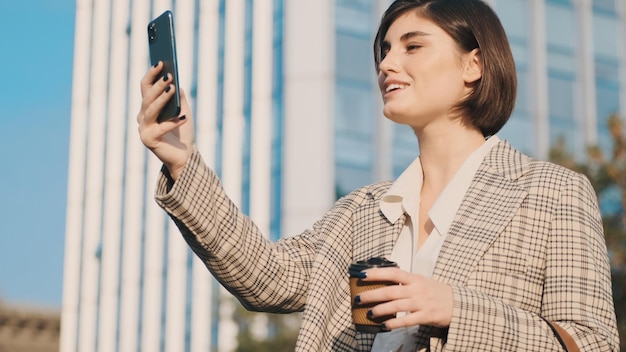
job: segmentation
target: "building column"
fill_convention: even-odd
[[[126,29],[129,19],[129,6],[125,0],[113,0],[111,8],[112,12],[109,49],[110,57],[109,72],[107,125],[106,132],[106,151],[104,189],[102,235],[101,276],[98,328],[97,340],[98,344],[97,351],[116,351],[118,339],[117,338],[120,272],[122,212],[124,208],[123,200],[124,144],[128,79],[127,73],[128,61],[128,37]]]
[[[225,13],[224,68],[224,101],[222,147],[222,170],[221,179],[225,190],[231,199],[240,208],[242,203],[243,167],[243,148],[245,135],[244,98],[245,16],[245,0],[228,0],[226,4]],[[220,286],[219,290],[218,327],[218,335],[217,348],[218,352],[227,352],[236,349],[236,337],[238,328],[232,317],[235,309],[234,300],[229,292],[224,288]]]
[[[545,4],[544,0],[529,0],[530,12],[530,24],[531,32],[529,38],[530,41],[529,46],[530,56],[529,60],[530,96],[530,115],[533,116],[535,137],[536,143],[533,153],[538,159],[547,159],[549,148],[549,118],[547,52],[546,41],[546,31]]]
[[[372,87],[374,87],[374,94],[376,97],[376,114],[378,115],[376,123],[376,129],[374,132],[375,151],[376,155],[374,173],[375,181],[386,180],[391,180],[393,177],[393,131],[394,123],[387,119],[383,114],[383,104],[381,96],[378,92],[378,77],[372,74]],[[376,15],[374,18],[373,28],[377,29],[382,16],[390,4],[390,0],[376,0]]]
[[[616,0],[616,10],[619,21],[618,28],[620,28],[620,33],[618,33],[618,42],[621,43],[620,50],[620,82],[622,82],[620,85],[620,115],[622,118],[626,117],[626,2]]]
[[[95,0],[93,6],[93,30],[90,44],[92,56],[90,62],[89,85],[88,132],[84,197],[84,221],[82,249],[80,299],[78,351],[90,351],[96,349],[97,337],[97,323],[99,315],[99,301],[101,258],[100,259],[103,221],[102,216],[103,208],[104,177],[105,135],[107,124],[108,100],[107,88],[109,80],[109,43],[110,39],[109,24],[110,2],[106,0]]]
[[[271,154],[272,133],[273,55],[273,6],[268,5],[266,0],[255,0],[253,4],[254,14],[253,20],[252,67],[251,127],[250,204],[250,216],[255,222],[265,236],[269,237],[270,233],[271,203],[271,167],[272,163]]]
[[[590,145],[595,145],[597,140],[597,116],[596,89],[594,59],[593,34],[593,12],[591,0],[581,0],[573,2],[576,9],[578,24],[577,28],[578,32],[577,34],[579,42],[577,57],[578,72],[577,83],[578,88],[576,93],[578,96],[578,103],[574,110],[576,115],[577,128],[584,143],[576,143],[577,147],[582,149],[574,151],[576,155],[583,155],[585,146]]]
[[[142,233],[145,223],[144,212],[144,202],[146,151],[140,140],[137,130],[137,122],[135,116],[139,111],[141,103],[141,95],[137,93],[139,88],[137,83],[146,72],[148,63],[148,47],[145,28],[151,16],[148,0],[133,1],[131,13],[130,30],[128,85],[130,90],[128,96],[128,114],[126,122],[126,151],[124,209],[124,222],[122,230],[122,263],[123,267],[120,284],[119,351],[138,351],[139,344],[140,308],[143,304],[140,298],[142,275],[141,269],[142,249]]]
[[[321,217],[334,204],[334,96],[335,92],[334,15],[335,2],[331,0],[319,0],[315,1],[285,1],[284,48],[284,111],[283,176],[282,227],[285,237],[297,234]],[[306,43],[304,51],[301,43]]]
[[[66,226],[65,238],[63,288],[61,329],[60,334],[60,352],[73,352],[77,350],[79,305],[81,262],[81,250],[83,223],[84,179],[87,132],[89,72],[89,66],[90,55],[89,44],[91,40],[91,16],[93,4],[91,0],[77,0],[76,5],[75,42],[72,90],[71,125],[70,137]]]
[[[197,71],[192,78],[197,88],[197,96],[195,100],[195,112],[196,146],[209,167],[215,168],[216,151],[215,144],[218,137],[217,126],[217,102],[218,92],[217,88],[218,76],[218,41],[220,17],[219,12],[219,1],[199,1],[198,28]],[[194,253],[192,263],[192,269],[191,316],[191,331],[190,352],[197,352],[213,351],[211,344],[213,340],[213,316],[212,311],[214,298],[213,289],[217,284],[202,261]]]

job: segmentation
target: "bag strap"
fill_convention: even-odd
[[[567,331],[557,324],[548,320],[544,319],[548,324],[561,344],[565,349],[566,352],[580,352],[580,350],[576,343],[572,337]]]

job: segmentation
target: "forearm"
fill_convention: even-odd
[[[305,251],[296,258],[287,246],[272,243],[265,238],[251,220],[242,213],[226,195],[217,177],[203,162],[198,152],[194,150],[185,169],[174,185],[162,174],[157,187],[156,195],[157,203],[169,213],[192,249],[220,282],[250,309],[273,311],[293,311],[302,309],[304,304],[306,283],[308,279],[307,256]]]

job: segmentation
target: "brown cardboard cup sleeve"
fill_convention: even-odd
[[[384,321],[395,317],[395,315],[391,315],[375,317],[371,319],[367,317],[367,311],[376,305],[383,302],[379,302],[368,304],[355,304],[355,297],[366,291],[391,285],[395,285],[398,283],[383,281],[362,281],[359,277],[359,273],[364,270],[371,268],[392,267],[398,267],[398,265],[394,262],[382,257],[376,257],[363,261],[358,261],[351,264],[349,268],[350,278],[350,287],[352,306],[352,315],[356,330],[360,332],[376,333],[384,331],[381,326]]]

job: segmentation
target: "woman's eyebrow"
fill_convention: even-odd
[[[403,34],[400,38],[400,42],[405,42],[410,40],[416,37],[424,37],[429,36],[432,34],[421,31],[413,31]],[[381,47],[390,47],[391,45],[389,40],[385,40],[381,43]]]
[[[400,40],[403,42],[407,41],[416,37],[427,36],[431,35],[432,34],[421,31],[412,31],[404,34],[400,37]]]

